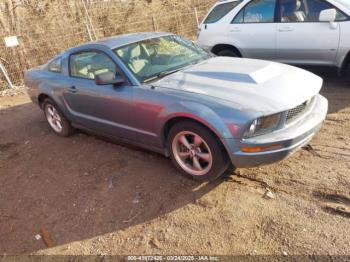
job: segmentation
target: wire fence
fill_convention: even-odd
[[[110,36],[128,33],[152,31],[171,32],[193,39],[195,38],[199,21],[201,21],[215,0],[81,0],[4,0],[0,4],[0,36],[1,40],[9,36],[17,36],[20,45],[13,47],[6,47],[5,42],[0,40],[0,88],[10,81],[16,85],[23,84],[23,73],[28,69],[45,63],[51,58],[66,49],[82,43],[99,39]]]

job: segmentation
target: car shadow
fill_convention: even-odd
[[[140,224],[146,224],[151,220],[167,216],[171,212],[189,205],[196,205],[199,199],[222,183],[220,179],[211,183],[199,183],[181,176],[173,167],[171,161],[160,155],[146,151],[116,144],[80,132],[69,138],[62,138],[55,135],[50,131],[40,110],[30,103],[0,110],[0,182],[1,186],[0,197],[0,253],[14,254],[34,252],[52,245],[57,246],[122,230]],[[44,239],[35,240],[37,234],[45,235]]]

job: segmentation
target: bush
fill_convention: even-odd
[[[148,31],[168,31],[194,38],[197,30],[196,19],[194,13],[194,7],[198,7],[198,14],[200,18],[205,15],[208,9],[215,1],[211,0],[127,0],[86,0],[82,1],[72,0],[24,0],[20,1],[4,0],[0,4],[0,37],[15,35],[19,36],[20,46],[12,48],[5,48],[3,41],[0,41],[0,58],[6,62],[6,68],[13,82],[17,84],[22,83],[23,71],[47,62],[51,57],[68,48],[88,41],[92,39],[133,32]]]

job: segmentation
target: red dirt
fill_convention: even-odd
[[[31,103],[25,94],[0,99],[0,253],[15,254],[37,252],[43,254],[248,254],[283,254],[350,254],[350,85],[348,80],[340,81],[334,75],[321,73],[327,80],[322,93],[330,100],[330,111],[322,131],[311,143],[309,148],[298,152],[280,163],[260,168],[240,170],[229,179],[222,179],[209,184],[200,184],[181,177],[167,159],[159,155],[134,148],[122,146],[82,133],[67,139],[58,137],[51,132],[41,111]],[[35,235],[40,233],[40,228],[45,228],[47,234],[56,247],[48,250],[42,239],[36,240]],[[276,198],[268,200],[263,197],[267,188],[271,189]]]

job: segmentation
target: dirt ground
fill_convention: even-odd
[[[325,86],[322,92],[330,101],[330,111],[322,130],[307,148],[299,151],[289,158],[279,163],[259,168],[239,170],[229,178],[206,184],[199,184],[180,176],[167,159],[159,155],[130,147],[119,145],[82,133],[66,139],[55,136],[50,130],[41,111],[31,103],[25,94],[0,99],[0,253],[14,254],[27,253],[52,254],[274,254],[327,254],[350,255],[350,80],[340,80],[331,72],[319,72],[325,79]],[[267,187],[273,192],[275,199],[267,199],[263,197]],[[34,237],[39,233],[44,237],[38,240]]]

